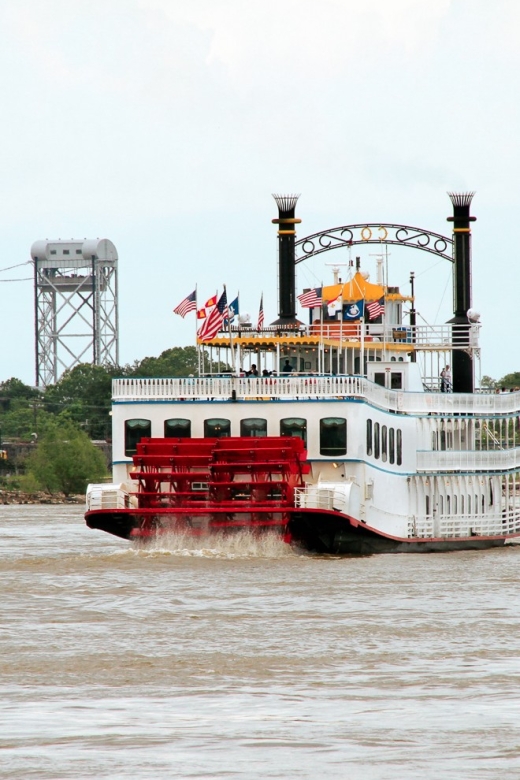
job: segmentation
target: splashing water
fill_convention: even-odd
[[[135,541],[132,548],[142,554],[149,554],[166,553],[182,556],[228,558],[228,559],[259,558],[279,559],[285,557],[294,557],[300,554],[285,542],[279,534],[270,533],[259,535],[245,530],[230,534],[213,534],[197,537],[184,533],[168,533],[146,541]]]

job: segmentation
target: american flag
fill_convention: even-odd
[[[263,327],[264,323],[264,319],[263,298],[263,294],[262,292],[259,311],[257,327],[257,330],[261,330]]]
[[[184,318],[186,315],[188,313],[196,310],[197,303],[196,302],[196,289],[192,293],[184,298],[173,311],[174,313],[179,315]]]
[[[379,300],[371,303],[366,304],[366,309],[369,314],[369,320],[373,320],[385,313],[384,297]]]
[[[314,288],[301,294],[297,296],[300,303],[304,308],[311,308],[322,305],[322,287],[318,288]]]
[[[199,341],[210,341],[217,335],[223,324],[224,320],[227,316],[227,295],[225,289],[217,303],[217,304],[208,315],[198,332]]]

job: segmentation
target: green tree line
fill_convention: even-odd
[[[30,453],[23,463],[17,465],[25,474],[25,487],[69,494],[83,492],[87,483],[109,477],[103,453],[92,444],[92,440],[111,440],[111,384],[114,377],[145,377],[186,376],[197,373],[198,359],[196,347],[171,347],[156,357],[147,357],[126,366],[97,366],[85,363],[65,372],[57,383],[42,390],[27,385],[17,378],[10,378],[0,382],[0,451],[6,442],[31,443]],[[0,458],[0,478],[13,470],[13,464]]]
[[[72,423],[94,440],[109,439],[111,430],[110,410],[111,406],[111,384],[114,377],[152,377],[185,376],[197,373],[198,360],[196,347],[172,347],[157,357],[146,357],[132,365],[116,366],[98,366],[87,363],[81,364],[64,373],[58,382],[42,391],[26,385],[18,379],[10,378],[0,383],[0,434],[3,439],[23,441],[40,438],[50,423]]]

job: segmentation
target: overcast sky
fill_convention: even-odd
[[[193,314],[183,320],[171,310],[197,283],[201,299],[227,283],[229,296],[240,290],[241,307],[256,319],[260,293],[264,292],[266,323],[277,317],[275,205],[270,193],[298,193],[299,237],[330,227],[361,222],[399,222],[450,235],[448,190],[477,190],[471,209],[478,219],[473,228],[473,304],[482,314],[482,371],[495,377],[519,369],[520,277],[517,239],[520,196],[520,1],[512,0],[169,0],[0,0],[1,155],[2,216],[0,238],[0,269],[30,260],[31,243],[40,238],[105,237],[113,241],[119,253],[120,348],[122,363],[157,354],[171,346],[193,344]],[[32,276],[29,265],[0,273],[0,380],[13,376],[34,384],[34,305],[32,281],[5,282]],[[451,264],[419,251],[390,255],[390,282],[407,291],[409,270],[417,272],[417,307],[424,319],[444,321],[451,316]],[[298,288],[332,279],[325,262],[346,261],[339,251],[298,267]],[[373,246],[355,250],[375,278]]]

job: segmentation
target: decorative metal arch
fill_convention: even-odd
[[[360,224],[344,226],[322,231],[318,233],[305,237],[295,243],[295,260],[296,264],[318,254],[338,248],[361,244],[391,244],[409,247],[429,252],[448,260],[453,263],[453,240],[445,236],[415,227],[404,225],[373,223]],[[450,254],[446,251],[450,248]]]

